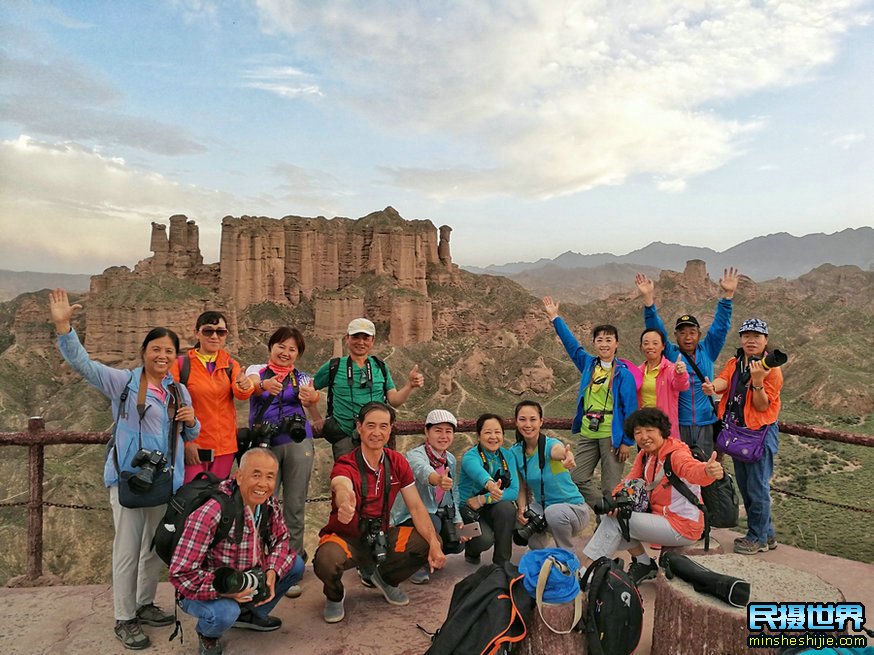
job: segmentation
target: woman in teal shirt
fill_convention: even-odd
[[[479,521],[482,534],[466,543],[465,558],[468,563],[479,564],[481,553],[494,546],[493,563],[502,564],[510,559],[512,547],[512,534],[515,522],[516,508],[514,502],[518,496],[519,480],[510,451],[504,447],[504,434],[501,417],[495,414],[483,414],[477,419],[476,426],[478,444],[466,452],[462,459],[459,487],[462,518],[466,524]]]
[[[528,545],[531,550],[547,547],[550,532],[558,547],[572,550],[572,536],[582,531],[588,523],[588,508],[568,470],[576,466],[571,448],[558,440],[540,433],[543,424],[542,407],[537,401],[523,400],[515,407],[515,420],[518,441],[510,450],[520,478],[517,521],[524,526],[528,525],[529,517],[533,518],[530,527],[516,532],[515,537],[518,545]],[[545,519],[545,528],[540,528],[541,518]]]

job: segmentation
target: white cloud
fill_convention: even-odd
[[[835,137],[830,141],[831,145],[847,150],[861,143],[866,139],[866,135],[864,133],[856,132],[849,132]]]
[[[242,204],[229,194],[176,183],[154,172],[132,168],[122,159],[104,155],[74,143],[44,143],[22,136],[17,139],[0,142],[0,168],[5,172],[0,181],[0,231],[4,236],[0,248],[0,260],[7,269],[88,272],[123,263],[130,265],[148,254],[150,221],[165,222],[171,214],[183,213],[199,221],[203,252],[207,259],[216,258],[221,216],[243,209]]]
[[[318,85],[310,81],[312,76],[294,67],[288,66],[261,66],[245,72],[244,78],[252,80],[242,85],[247,88],[252,88],[269,92],[284,98],[292,99],[309,96],[321,97],[324,95]]]
[[[311,62],[322,62],[334,101],[353,105],[379,122],[435,133],[478,145],[484,160],[459,168],[403,167],[384,169],[392,183],[436,196],[514,194],[526,197],[552,197],[621,182],[634,174],[651,174],[666,191],[678,192],[689,178],[719,167],[738,154],[744,141],[764,125],[759,119],[731,116],[723,105],[761,90],[779,88],[808,79],[816,68],[834,59],[842,35],[868,19],[861,12],[862,0],[789,0],[782,2],[736,2],[732,0],[678,0],[628,4],[586,0],[572,4],[535,1],[506,3],[416,3],[392,1],[314,3],[294,0],[257,0],[264,31],[292,37],[289,43]]]

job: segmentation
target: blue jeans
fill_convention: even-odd
[[[195,600],[183,598],[178,602],[183,611],[197,618],[196,630],[201,635],[211,638],[218,638],[234,625],[242,610],[248,610],[260,618],[266,618],[288,589],[302,579],[305,565],[302,558],[297,556],[291,569],[283,578],[276,582],[274,589],[274,597],[267,603],[256,607],[251,603],[240,604],[235,600],[228,598],[221,598],[213,600]]]
[[[774,459],[778,446],[778,427],[775,422],[768,429],[765,439],[763,456],[759,461],[752,463],[745,463],[734,460],[735,476],[747,516],[748,528],[746,539],[762,544],[775,535],[771,513],[770,482],[774,466]]]

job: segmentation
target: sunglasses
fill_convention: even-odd
[[[212,337],[213,335],[217,335],[222,338],[228,334],[229,330],[225,328],[219,328],[203,327],[200,332],[206,337]]]

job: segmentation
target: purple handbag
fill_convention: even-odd
[[[769,425],[756,430],[741,426],[729,420],[724,420],[722,429],[716,439],[716,450],[729,455],[734,459],[746,463],[753,463],[759,461],[764,455],[764,442]]]

